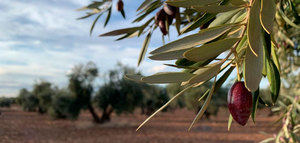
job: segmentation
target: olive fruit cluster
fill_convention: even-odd
[[[163,35],[167,35],[168,31],[166,24],[166,21],[168,25],[171,25],[173,21],[173,20],[175,17],[177,12],[179,12],[179,8],[166,4],[164,4],[163,8],[156,13],[155,20],[156,25],[159,27]]]
[[[244,82],[239,81],[234,84],[233,85],[231,88],[228,93],[228,107],[231,114],[234,120],[238,122],[240,125],[244,126],[247,122],[249,118],[251,113],[252,103],[252,95],[250,91],[246,88]]]

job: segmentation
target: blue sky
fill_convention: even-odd
[[[123,19],[114,6],[111,20],[106,28],[103,27],[103,22],[106,15],[100,19],[95,28],[93,35],[89,37],[89,30],[94,18],[82,20],[75,20],[86,13],[75,10],[88,4],[89,0],[1,0],[0,7],[1,11],[0,18],[0,96],[16,96],[20,88],[26,88],[30,89],[33,84],[40,80],[44,80],[49,81],[60,87],[64,87],[68,84],[66,75],[71,68],[77,64],[92,61],[98,65],[101,75],[105,74],[109,69],[113,69],[118,61],[124,64],[131,66],[136,67],[138,57],[144,38],[145,37],[126,39],[118,42],[114,41],[117,37],[106,37],[100,38],[96,35],[107,32],[114,29],[125,28],[129,26],[135,26],[131,23],[136,15],[136,9],[143,1],[129,0],[124,1],[127,20]],[[165,71],[175,71],[176,69],[167,67],[162,64],[167,62],[161,62],[146,60],[142,64],[138,69],[147,75]],[[162,43],[160,31],[156,30],[149,46],[149,50],[159,47]],[[177,34],[174,29],[171,29],[170,41],[176,39]],[[100,85],[103,81],[99,80],[95,85]]]

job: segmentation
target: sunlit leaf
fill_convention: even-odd
[[[171,0],[173,1],[169,0],[167,1],[166,2],[166,3],[172,5],[172,6],[181,7],[189,7],[197,5],[206,5],[216,3],[220,1],[221,0]]]
[[[295,24],[295,23],[286,16],[283,11],[280,10],[278,11],[287,24],[288,24],[294,27],[299,29],[300,27],[300,25]]]
[[[276,7],[274,0],[261,0],[261,4],[260,19],[262,27],[263,27],[268,34],[272,33],[273,25],[275,19]]]
[[[159,73],[149,76],[143,77],[142,80],[143,82],[150,83],[178,83],[183,82],[188,80],[195,75],[193,74],[181,72],[161,72],[163,73]]]
[[[218,62],[216,63],[215,63],[205,66],[201,68],[200,68],[193,73],[197,75],[194,75],[188,82],[188,84],[193,84],[202,82],[207,80],[215,76],[219,73],[222,63],[223,62]]]
[[[125,79],[126,77],[126,79],[135,81],[140,82],[142,81],[142,78],[143,76],[136,74],[128,74],[124,76]]]
[[[200,31],[199,33],[193,34],[167,44],[160,47],[149,53],[151,54],[155,54],[165,52],[174,51],[178,50],[187,49],[198,45],[203,44],[212,40],[218,37],[227,31],[232,27],[235,25],[230,24],[232,25],[225,25],[217,27],[205,29]]]
[[[239,6],[240,5],[245,5],[248,3],[246,1],[242,0],[229,0],[229,3],[233,5]]]
[[[233,119],[232,115],[230,114],[229,113],[228,126],[228,131],[230,131],[231,126]]]
[[[208,22],[213,19],[216,15],[217,14],[211,14],[207,13],[205,14],[199,18],[194,22],[183,28],[180,33],[182,34],[185,33],[189,32],[198,28],[202,25]]]
[[[273,43],[272,45],[271,50],[271,55],[275,65],[276,65],[277,68],[280,74],[281,71],[280,65],[276,52],[275,51],[275,47]]]
[[[220,13],[216,18],[209,26],[209,28],[217,26],[224,24],[228,21],[236,14],[241,10],[239,9],[235,9],[237,10],[227,11],[229,12]]]
[[[270,84],[270,88],[271,96],[273,103],[276,103],[277,99],[279,95],[280,89],[280,83],[281,85],[280,78],[280,74],[276,66],[273,61],[274,60],[269,59],[268,61],[267,59],[267,76]]]
[[[152,33],[152,31],[148,33],[144,41],[143,46],[140,53],[138,61],[138,67],[144,58],[148,48],[148,44],[149,45]]]
[[[259,57],[255,56],[249,47],[247,47],[246,52],[243,71],[245,82],[246,87],[252,92],[256,91],[258,88],[262,77],[263,61],[263,48],[261,44],[261,46],[257,52],[258,56]]]
[[[215,42],[210,43],[202,45],[202,46],[195,48],[193,48],[189,50],[184,53],[184,57],[192,61],[200,61],[208,59],[214,57],[231,48],[240,38],[227,38],[229,39],[225,39],[219,40]]]
[[[200,6],[193,6],[192,8],[199,12],[217,13],[220,13],[229,11],[241,8],[241,7],[245,7],[244,6],[240,6],[224,5],[220,5],[214,4],[216,5]]]
[[[183,54],[188,50],[192,48],[187,48],[189,49],[183,49],[174,51],[164,52],[156,54],[154,54],[151,56],[148,57],[152,60],[161,60],[159,61],[168,60],[172,60],[184,58]]]
[[[260,10],[260,0],[254,0],[252,7],[251,7],[248,21],[247,32],[248,36],[248,40],[250,47],[250,48],[255,55],[258,56],[258,51],[262,49],[262,39],[263,41],[262,34],[262,28],[260,22],[259,16]]]
[[[139,30],[139,27],[131,27],[133,28],[128,28],[120,29],[112,31],[99,35],[100,36],[114,36],[121,35],[129,33],[133,33],[138,30]]]

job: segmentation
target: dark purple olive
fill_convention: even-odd
[[[124,6],[124,4],[122,0],[119,0],[117,4],[117,9],[118,11],[122,11]]]
[[[160,20],[158,23],[158,25],[160,29],[163,34],[163,35],[167,35],[168,32],[167,31],[165,21]]]
[[[167,14],[173,17],[174,18],[175,17],[178,10],[178,8],[167,4],[164,4],[163,8],[166,13]]]
[[[244,82],[236,82],[231,88],[228,93],[228,108],[234,120],[240,124],[240,125],[244,126],[247,122],[249,118],[251,113],[252,103],[252,95],[250,91],[246,88]]]
[[[165,21],[166,19],[167,13],[166,15],[165,11],[162,9],[158,11],[155,16],[155,22],[157,26],[159,23],[159,21]]]
[[[167,18],[168,25],[171,25],[173,21],[173,17],[168,15]]]

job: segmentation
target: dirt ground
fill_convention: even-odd
[[[249,120],[247,125],[243,127],[234,122],[232,123],[231,131],[227,131],[228,110],[222,108],[217,117],[213,117],[209,120],[203,119],[199,120],[198,124],[189,132],[187,130],[195,115],[194,113],[186,110],[176,110],[175,112],[161,113],[143,127],[139,132],[134,131],[137,127],[146,117],[137,113],[133,115],[126,115],[118,116],[114,115],[111,122],[101,125],[97,125],[91,122],[91,116],[86,112],[83,113],[78,120],[74,121],[64,120],[53,120],[47,115],[40,115],[34,112],[23,112],[17,106],[9,109],[5,108],[0,109],[2,111],[2,115],[0,115],[0,142],[3,143],[85,143],[195,143],[227,143],[231,142],[238,143],[255,143],[269,137],[280,127],[271,125],[271,124],[277,117],[268,117],[268,110],[259,110],[257,116],[255,126],[251,120]]]

